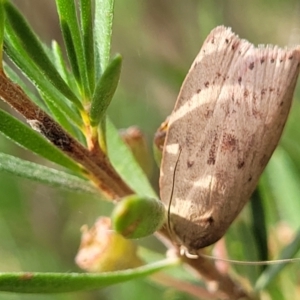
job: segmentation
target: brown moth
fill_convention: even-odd
[[[281,49],[277,46],[255,47],[247,41],[241,39],[228,28],[221,26],[216,28],[209,34],[191,67],[182,86],[174,109],[171,115],[163,152],[160,175],[160,195],[163,202],[168,208],[168,224],[171,235],[179,245],[183,246],[191,253],[215,242],[222,237],[251,196],[265,167],[278,143],[288,115],[299,71],[300,59],[300,47],[289,49]]]

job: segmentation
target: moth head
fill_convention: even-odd
[[[196,219],[192,220],[182,217],[177,214],[173,214],[169,214],[168,223],[169,231],[172,238],[175,243],[188,249],[190,253],[192,253],[200,249],[208,246],[218,241],[225,233],[227,226],[222,226],[214,217],[213,212],[209,215],[207,214]]]

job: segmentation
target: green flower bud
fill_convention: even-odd
[[[154,233],[156,231],[161,228],[165,221],[166,217],[166,211],[164,206],[162,202],[158,200],[149,198],[142,197],[137,195],[133,195],[126,197],[117,204],[112,214],[112,220],[114,229],[125,237],[133,239],[138,238],[144,237]]]

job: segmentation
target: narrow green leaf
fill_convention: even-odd
[[[106,287],[115,284],[138,278],[144,277],[177,265],[180,261],[177,259],[168,259],[147,265],[133,269],[115,272],[109,272],[97,274],[75,273],[31,273],[27,272],[21,273],[0,273],[0,291],[16,292],[21,293],[59,293],[80,291],[98,289]]]
[[[266,221],[268,225],[268,226],[272,226],[276,224],[279,220],[278,212],[276,204],[270,186],[268,179],[267,173],[265,170],[261,176],[259,182],[259,187],[258,185],[261,200],[263,203]]]
[[[259,261],[258,253],[253,233],[249,225],[249,223],[244,220],[243,216],[239,216],[239,217],[235,222],[229,229],[226,235],[226,244],[228,252],[230,256],[237,260],[244,261]],[[261,273],[260,266],[251,266],[239,265],[237,264],[232,267],[237,270],[239,274],[243,274],[253,285]]]
[[[95,0],[95,33],[94,33],[96,49],[96,56],[99,57],[101,70],[100,74],[105,70],[109,62],[110,57],[111,43],[112,28],[113,20],[114,0]]]
[[[58,149],[31,128],[10,115],[2,110],[0,110],[0,131],[6,136],[21,146],[47,159],[65,167],[76,172],[81,172],[81,168],[74,162],[66,156]]]
[[[60,24],[67,52],[72,69],[77,82],[81,88],[84,96],[84,100],[90,99],[90,93],[87,75],[87,66],[85,60],[85,56],[83,48],[83,44],[78,22],[77,14],[76,12],[75,1],[56,0],[56,3],[60,21]]]
[[[265,171],[278,211],[278,213],[282,219],[294,229],[298,228],[299,224],[299,220],[300,202],[299,203],[300,187],[299,183],[300,181],[300,174],[296,166],[289,156],[287,152],[281,147],[277,147]]]
[[[95,73],[94,50],[94,42],[93,29],[92,0],[80,0],[80,11],[81,27],[83,43],[84,54],[85,54],[86,67],[89,83],[90,91],[94,91],[95,81]]]
[[[265,216],[264,208],[262,202],[259,191],[260,190],[256,189],[251,197],[250,206],[251,204],[252,222],[252,227],[254,239],[256,240],[256,244],[258,249],[259,256],[259,260],[268,260],[268,247],[267,232]],[[266,266],[260,266],[263,270]]]
[[[53,59],[54,64],[64,80],[65,80],[71,89],[77,94],[78,88],[75,80],[73,75],[69,72],[67,67],[63,58],[62,52],[60,47],[56,41],[52,41],[52,49],[51,55]],[[79,127],[74,126],[74,122],[70,122],[70,118],[62,111],[55,105],[53,101],[49,100],[47,104],[50,108],[51,106],[51,110],[59,124],[61,125],[72,135],[84,145],[85,145],[86,141],[82,131],[77,128]],[[78,111],[73,109],[73,113],[77,115],[77,119],[78,119],[82,122],[81,116],[76,112]],[[54,109],[58,109],[58,112],[54,113]]]
[[[23,49],[39,68],[43,76],[44,76],[66,97],[75,104],[78,108],[82,108],[82,104],[65,82],[57,71],[49,58],[45,52],[41,43],[37,37],[31,29],[26,21],[16,8],[8,1],[5,1],[4,5],[7,18],[7,20],[12,29],[14,34],[19,40]]]
[[[5,15],[4,4],[5,0],[0,0],[0,70],[3,70],[3,49],[4,33]]]
[[[107,127],[107,136],[109,137],[107,140],[108,151],[108,155],[114,167],[120,175],[130,188],[134,190],[136,194],[147,197],[152,198],[158,199],[158,197],[154,191],[147,177],[139,165],[136,161],[132,153],[128,147],[124,143],[120,137],[119,133],[107,117],[106,129]]]
[[[79,68],[76,55],[75,46],[74,46],[71,34],[70,29],[67,23],[63,20],[61,20],[60,25],[62,33],[63,31],[63,36],[65,44],[65,48],[66,48],[72,71],[73,74],[77,83],[77,84],[81,86],[81,81]]]
[[[258,279],[255,285],[255,290],[258,291],[265,289],[268,285],[280,272],[288,263],[279,263],[277,264],[268,266]],[[288,259],[293,258],[295,254],[299,251],[300,247],[300,231],[298,231],[293,241],[285,248],[283,250],[278,258],[279,260],[282,259]]]
[[[95,127],[98,125],[106,111],[111,101],[117,87],[119,81],[121,69],[122,61],[122,57],[118,54],[110,63],[106,69],[98,82],[96,86],[95,92],[92,99],[91,107],[90,111],[91,125]]]
[[[66,99],[49,81],[36,66],[24,50],[21,45],[19,41],[15,36],[9,24],[6,27],[5,48],[5,52],[10,58],[33,83],[43,97],[50,101],[68,117],[69,121],[77,125],[80,129],[82,126],[82,121],[76,113],[76,109],[71,102],[70,106],[66,103]]]
[[[52,49],[53,62],[56,68],[62,77],[67,83],[68,85],[73,91],[78,96],[79,96],[78,89],[73,73],[69,72],[68,68],[64,59],[61,48],[57,42],[56,41],[52,41],[51,49]]]
[[[26,161],[10,155],[2,153],[0,153],[0,171],[24,178],[25,178],[55,187],[61,188],[72,192],[87,193],[87,194],[100,195],[99,190],[94,187],[89,181],[85,180],[73,175],[51,168],[40,165],[32,162]]]

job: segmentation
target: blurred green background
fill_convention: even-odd
[[[295,0],[278,1],[238,0],[184,0],[116,0],[112,54],[119,52],[124,59],[120,83],[115,97],[109,111],[110,116],[118,128],[125,128],[132,125],[138,125],[147,136],[150,152],[153,135],[161,123],[171,112],[183,79],[208,33],[215,27],[222,24],[231,27],[239,36],[248,40],[255,44],[279,44],[280,46],[300,44],[300,2]],[[80,239],[80,227],[84,224],[91,226],[99,215],[106,215],[110,213],[111,205],[100,201],[96,198],[66,192],[0,173],[0,271],[58,271],[62,272],[79,271],[74,262]],[[298,120],[300,113],[300,96],[297,92],[289,121],[282,140],[281,146],[275,154],[263,177],[264,205],[270,238],[271,252],[277,253],[283,245],[287,245],[300,224],[300,127]],[[171,288],[162,287],[148,280],[140,280],[114,286],[100,291],[47,296],[37,295],[16,295],[0,292],[0,299],[144,299],[195,299]],[[14,2],[27,17],[35,30],[48,45],[52,39],[62,42],[54,1],[46,0],[15,0]],[[299,276],[297,265],[292,265],[281,273],[280,281],[285,285],[279,292],[274,284],[273,290],[284,298],[287,294],[289,299],[296,299]],[[241,253],[246,250],[238,243],[242,233],[247,233],[245,226],[252,222],[248,206],[229,233],[233,240],[238,240],[228,248],[236,248],[236,257],[231,254],[232,258],[244,257]],[[48,163],[13,144],[4,137],[0,135],[0,151],[33,161],[49,165]],[[153,238],[148,238],[141,242],[163,253],[164,247]],[[153,173],[150,180],[157,189],[158,170],[153,161]],[[253,267],[247,267],[246,276],[248,280]],[[248,247],[251,242],[250,236],[245,242]],[[0,102],[1,107],[7,107]],[[278,239],[283,243],[278,245]]]

